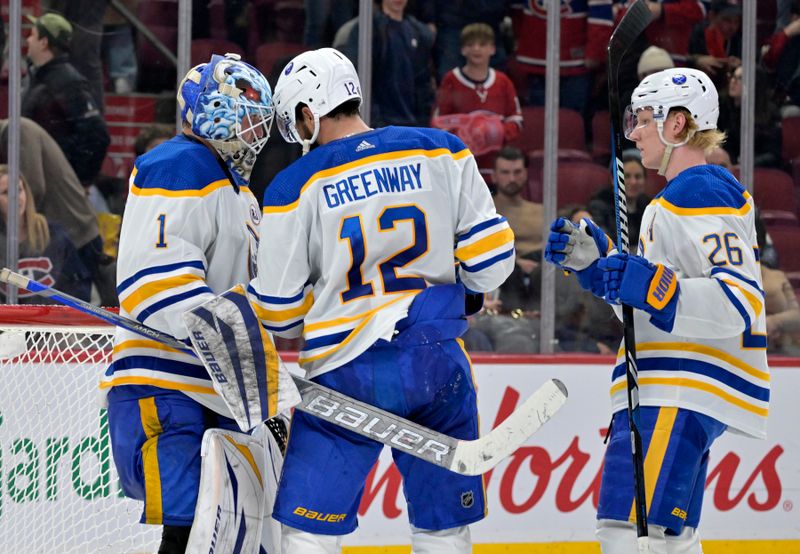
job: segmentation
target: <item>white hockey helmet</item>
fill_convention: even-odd
[[[629,109],[626,114],[625,134],[627,138],[636,126],[636,115],[639,110],[647,108],[652,109],[654,119],[659,126],[659,132],[671,108],[682,107],[688,110],[697,126],[698,131],[716,129],[719,112],[718,93],[712,81],[704,72],[689,68],[671,68],[653,74],[643,79],[633,92]]]
[[[344,54],[333,48],[322,48],[300,54],[286,65],[276,85],[274,95],[277,126],[284,139],[291,143],[303,143],[305,152],[316,140],[319,130],[319,119],[347,101],[355,99],[361,102],[361,94],[359,78],[352,63]],[[315,125],[312,137],[305,142],[297,131],[295,117],[296,109],[299,104],[305,104],[313,112]]]

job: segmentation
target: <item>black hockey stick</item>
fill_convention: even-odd
[[[331,423],[454,472],[465,475],[480,475],[488,471],[513,452],[556,413],[566,401],[567,389],[561,381],[553,379],[546,382],[504,421],[488,434],[476,440],[461,440],[427,428],[403,418],[292,374],[292,378],[300,391],[301,401],[295,408],[325,420]],[[146,326],[136,321],[93,305],[4,268],[0,272],[0,281],[54,300],[62,304],[180,351],[196,355],[191,347],[169,335]]]
[[[608,47],[608,75],[609,103],[612,131],[612,148],[614,165],[616,210],[617,248],[620,253],[629,253],[627,205],[622,157],[623,124],[621,117],[619,86],[619,70],[622,58],[626,52],[651,21],[652,16],[645,0],[638,0],[630,6],[611,36]],[[623,304],[622,309],[623,318],[628,408],[628,417],[630,425],[634,477],[636,522],[639,552],[649,552],[643,451],[640,424],[638,373],[636,358],[634,320],[632,307]]]

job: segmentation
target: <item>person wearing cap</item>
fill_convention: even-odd
[[[649,46],[641,55],[637,67],[637,73],[640,80],[654,73],[667,69],[675,67],[673,60],[667,51],[657,46]]]
[[[72,26],[64,17],[55,13],[46,13],[40,17],[26,16],[33,26],[26,42],[28,58],[32,66],[28,86],[22,94],[21,114],[39,123],[57,142],[81,181],[86,186],[90,185],[98,174],[110,142],[109,134],[99,108],[90,92],[89,83],[68,60],[73,31]]]

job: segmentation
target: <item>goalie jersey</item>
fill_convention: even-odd
[[[676,314],[670,330],[654,323],[645,311],[634,310],[641,405],[674,406],[706,414],[726,424],[733,431],[760,438],[765,438],[770,390],[770,378],[766,352],[765,294],[763,289],[754,223],[753,199],[728,171],[718,166],[704,165],[684,170],[661,191],[644,211],[638,253],[654,264],[660,263],[674,271],[680,287]],[[621,349],[612,379],[611,393],[614,412],[627,408],[625,364]]]
[[[183,135],[177,136],[138,158],[129,181],[129,191],[120,238],[117,272],[117,289],[121,314],[182,340],[188,337],[182,318],[184,312],[201,304],[239,283],[247,283],[255,274],[255,255],[258,244],[258,224],[261,218],[258,202],[248,188],[234,186],[211,150],[192,138]],[[197,358],[118,327],[111,364],[100,384],[103,389],[120,385],[132,386],[126,390],[135,395],[138,384],[182,391],[204,405],[224,415],[229,412],[213,389],[209,375]]]
[[[514,266],[513,234],[505,218],[499,216],[471,153],[460,139],[442,130],[388,127],[329,142],[315,149],[276,176],[265,194],[258,265],[259,273],[247,291],[265,328],[280,336],[305,338],[299,361],[311,378],[355,358],[380,339],[391,340],[396,322],[404,317],[417,294],[432,285],[462,282],[466,288],[479,293],[496,289],[506,278]]]

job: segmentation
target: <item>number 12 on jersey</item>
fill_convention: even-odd
[[[398,275],[397,269],[405,266],[424,255],[428,250],[428,240],[426,214],[416,205],[401,205],[386,207],[376,220],[379,232],[397,231],[396,222],[411,221],[413,232],[413,239],[410,244],[381,261],[378,266],[384,293],[394,293],[425,289],[426,285],[423,278],[412,276]],[[339,239],[347,242],[350,251],[352,262],[347,274],[347,287],[341,294],[342,301],[346,302],[374,294],[372,282],[364,282],[363,267],[368,252],[362,219],[360,214],[343,218],[340,226]]]

